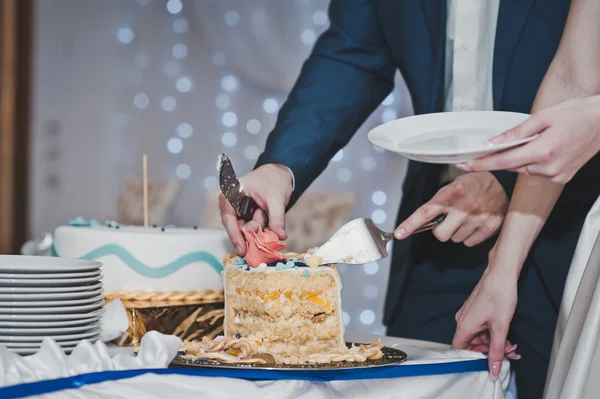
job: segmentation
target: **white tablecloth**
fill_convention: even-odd
[[[45,398],[142,398],[146,399],[161,398],[206,398],[275,399],[296,398],[309,399],[342,398],[347,399],[372,397],[380,399],[395,398],[460,398],[497,399],[504,398],[504,393],[509,381],[509,363],[505,362],[501,371],[500,379],[495,383],[489,380],[487,372],[476,372],[388,379],[320,382],[283,380],[254,382],[233,378],[146,374],[131,378],[86,385],[41,396]],[[111,358],[104,344],[88,344],[68,358],[51,348],[40,358],[19,358],[0,347],[0,386],[71,376],[84,373],[112,370],[165,367],[176,353],[179,343],[170,337],[151,332],[145,337],[137,360],[127,353],[120,353]],[[384,337],[384,345],[401,349],[407,353],[408,359],[405,364],[421,364],[482,359],[483,355],[474,352],[450,350],[446,345]],[[348,334],[347,339],[356,342],[372,342],[376,337],[369,335]]]

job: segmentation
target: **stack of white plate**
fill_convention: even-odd
[[[101,279],[100,262],[84,260],[30,256],[0,256],[0,344],[19,354],[31,354],[37,352],[44,338],[49,336],[68,352],[84,339],[93,342],[98,340],[102,331],[101,322],[104,300]]]

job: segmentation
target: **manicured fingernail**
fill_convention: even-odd
[[[242,248],[239,244],[238,246],[236,246],[237,253],[240,254],[242,253]]]
[[[461,170],[466,171],[470,171],[471,169],[471,164],[469,163],[460,163],[462,164],[457,164],[456,167]]]
[[[513,360],[519,360],[521,359],[521,355],[519,354],[513,354],[512,359]]]
[[[516,350],[517,346],[515,343],[514,345],[509,348],[507,352],[508,353],[514,352]]]
[[[501,366],[501,362],[500,361],[496,361],[492,363],[492,365],[490,373],[490,378],[493,382],[497,381],[500,371]]]
[[[405,236],[406,232],[407,231],[403,228],[401,228],[395,231],[395,236],[397,239],[401,239]]]

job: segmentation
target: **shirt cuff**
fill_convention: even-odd
[[[291,176],[292,182],[292,192],[296,191],[295,190],[295,176],[293,172],[288,166],[281,164],[283,166],[288,170]]]

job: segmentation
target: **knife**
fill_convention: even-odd
[[[244,193],[243,188],[236,175],[230,160],[224,153],[219,156],[218,168],[219,172],[219,181],[221,190],[224,196],[237,213],[240,218],[245,221],[249,221],[253,219],[254,214],[257,209],[260,209],[255,201],[249,196]]]

